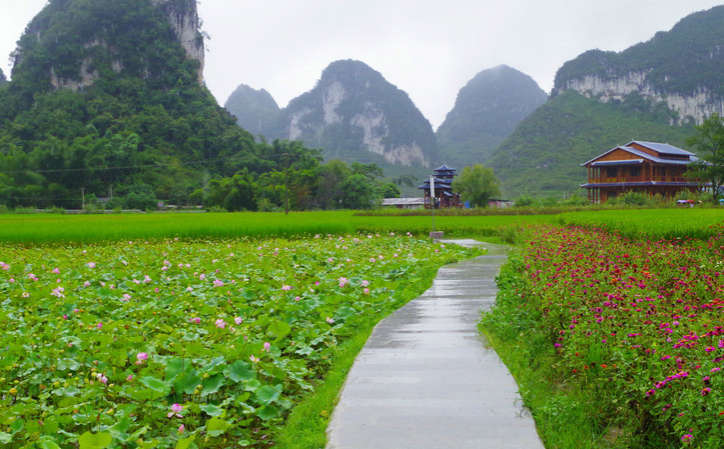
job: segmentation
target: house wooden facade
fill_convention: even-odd
[[[596,203],[604,203],[609,199],[628,192],[639,192],[648,195],[659,195],[670,199],[683,190],[694,192],[699,190],[706,185],[684,175],[688,165],[699,160],[693,153],[667,144],[638,141],[632,141],[625,145],[614,148],[581,165],[588,168],[588,183],[580,186],[588,190],[589,201]]]
[[[459,194],[452,191],[452,182],[456,174],[456,169],[443,165],[433,171],[434,184],[435,208],[453,208],[462,207],[462,203]],[[424,191],[424,206],[427,210],[433,206],[433,200],[431,196],[431,184],[430,179],[427,179],[424,184],[417,188]]]

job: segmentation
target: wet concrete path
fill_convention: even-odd
[[[495,278],[506,259],[507,248],[499,245],[483,244],[489,251],[487,255],[442,268],[430,289],[378,324],[352,367],[328,429],[328,449],[543,449],[530,414],[523,408],[514,379],[494,351],[485,347],[476,327],[480,310],[489,308],[495,302],[496,292]],[[466,245],[480,244],[472,240],[459,240],[453,242]]]

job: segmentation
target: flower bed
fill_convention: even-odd
[[[530,230],[530,237],[517,261],[518,271],[513,289],[486,321],[493,327],[504,325],[512,335],[517,332],[535,334],[547,343],[541,354],[547,353],[552,363],[546,369],[553,383],[563,388],[579,388],[589,391],[600,409],[593,413],[604,421],[601,431],[608,425],[616,426],[622,439],[613,447],[644,447],[671,447],[683,444],[692,447],[712,448],[724,446],[724,332],[722,316],[724,305],[724,242],[720,233],[707,241],[631,241],[603,231],[583,228],[538,227]]]

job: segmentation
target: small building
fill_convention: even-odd
[[[681,191],[695,192],[708,185],[684,176],[689,164],[700,160],[693,153],[668,144],[639,141],[632,141],[625,145],[616,147],[582,164],[588,171],[588,182],[580,187],[587,189],[589,201],[593,203],[604,203],[609,199],[628,192],[639,192],[650,196],[660,195],[666,198],[671,198]]]
[[[452,182],[456,174],[456,169],[443,165],[434,170],[432,177],[434,180],[434,199],[435,208],[458,208],[463,206],[459,194],[452,191]],[[431,183],[429,177],[418,189],[424,190],[424,206],[427,210],[434,204],[431,195]]]
[[[382,207],[392,207],[400,209],[419,209],[423,208],[425,203],[424,198],[386,198],[382,200]]]

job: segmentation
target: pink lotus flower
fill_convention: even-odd
[[[240,325],[243,321],[244,320],[240,317],[235,317],[234,320],[235,324]]]
[[[215,322],[216,327],[223,329],[226,327],[227,323],[222,319],[217,319]]]
[[[137,364],[141,364],[147,360],[148,358],[148,354],[144,352],[142,352],[137,354]]]
[[[88,262],[87,265],[91,269],[96,267],[96,263],[92,262]]]
[[[131,298],[130,294],[127,293],[123,295],[122,301],[129,301]]]
[[[178,433],[181,434],[183,434],[185,430],[185,425],[183,424],[181,424],[178,429]]]
[[[132,382],[134,377],[132,374],[128,376],[126,380],[129,382]]]
[[[265,342],[263,346],[264,346],[264,351],[269,351],[271,346],[269,342]]]
[[[261,360],[260,359],[252,355],[251,354],[250,359],[253,363],[257,363]]]
[[[221,282],[223,281],[217,279],[216,281],[215,279],[213,283],[214,287],[220,287],[224,286],[224,282]]]
[[[326,317],[326,322],[330,324],[333,324],[335,320],[330,317]]]
[[[174,415],[179,418],[183,418],[183,417],[180,413],[182,412],[183,408],[183,406],[177,403],[176,403],[171,406],[171,412],[168,413],[167,416],[169,418],[173,417]]]
[[[292,289],[292,287],[288,285],[283,285],[281,290],[288,291]]]
[[[203,281],[204,280],[206,279],[206,276],[203,272],[199,277],[199,279]]]
[[[58,269],[57,267],[53,269],[52,272],[52,273],[57,274],[61,273],[60,272],[59,267]]]

